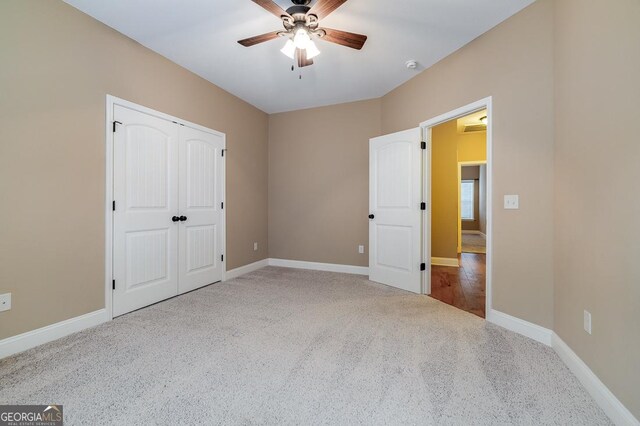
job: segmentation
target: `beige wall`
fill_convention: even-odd
[[[640,115],[640,0],[597,1],[564,0],[556,2],[555,85],[556,89],[555,208],[555,331],[587,364],[636,417],[640,419],[640,250],[640,233],[637,219],[640,214],[639,184],[640,180],[640,145],[635,127]],[[583,331],[583,312],[586,308],[592,315],[592,336]]]
[[[12,310],[0,314],[0,339],[93,311],[104,307],[105,95],[111,94],[226,133],[228,146],[227,169],[227,256],[229,269],[264,258],[267,254],[267,146],[268,116],[262,112],[60,1],[4,0],[0,2],[0,51],[3,57],[0,72],[0,198],[0,293],[12,292]],[[260,242],[260,251],[253,252],[253,241]]]
[[[271,115],[269,121],[269,257],[278,258],[364,266],[368,266],[368,173],[369,139],[380,134],[380,99]],[[358,254],[359,244],[365,245],[365,254]]]
[[[553,325],[553,38],[553,1],[539,0],[530,6],[382,98],[382,133],[415,127],[420,122],[488,96],[493,96],[493,304],[493,308],[546,327]],[[502,209],[502,195],[520,194],[520,210],[508,211]]]
[[[636,0],[540,0],[382,98],[375,100],[268,116],[254,108],[59,1],[7,0],[0,2],[0,50],[4,58],[0,73],[0,201],[0,292],[13,292],[13,310],[0,314],[0,339],[103,307],[104,253],[104,102],[109,93],[227,133],[228,268],[235,267],[267,257],[267,194],[269,190],[268,227],[271,257],[366,266],[368,256],[357,254],[357,244],[367,244],[368,138],[414,127],[420,122],[484,97],[493,96],[493,308],[553,329],[563,338],[636,416],[640,418],[640,401],[637,397],[640,351],[640,276],[636,265],[640,255],[635,219],[640,212],[635,183],[640,180],[640,145],[631,129],[640,114],[640,49],[640,3]],[[520,194],[521,210],[502,210],[503,194]],[[582,331],[582,309],[593,313],[593,336]],[[260,242],[260,251],[252,252],[252,241]]]

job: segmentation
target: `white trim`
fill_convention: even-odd
[[[421,127],[422,138],[426,145],[426,149],[423,150],[422,184],[423,188],[423,200],[427,208],[423,213],[423,230],[421,235],[423,256],[422,259],[431,259],[431,239],[432,217],[431,194],[432,190],[431,183],[431,152],[432,148],[431,139],[431,128],[425,128]],[[426,264],[422,279],[422,294],[431,295],[432,284],[431,279],[431,262],[425,262]]]
[[[553,333],[552,340],[552,347],[562,360],[578,379],[597,403],[615,424],[620,426],[625,425],[640,425],[640,422],[633,415],[615,396],[606,386],[564,341],[555,333]]]
[[[456,267],[460,267],[459,260],[456,258],[447,258],[435,257],[431,257],[431,265],[438,266]]]
[[[117,99],[108,94],[106,97],[105,154],[105,236],[105,308],[107,320],[113,319],[113,289],[112,285],[113,275],[113,214],[112,203],[114,199],[113,192],[113,178],[114,174],[113,170],[114,166],[113,157],[113,140],[114,136],[112,128],[109,124],[114,122],[113,116],[114,104]]]
[[[25,351],[32,348],[64,337],[76,332],[101,324],[110,320],[109,316],[105,308],[96,311],[72,318],[40,328],[1,340],[0,343],[0,359]]]
[[[640,422],[616,397],[588,366],[556,333],[551,330],[496,310],[487,311],[487,321],[552,347],[564,363],[572,372],[607,415],[617,426],[640,426]]]
[[[521,319],[493,309],[491,310],[487,310],[486,320],[492,323],[522,335],[530,338],[551,347],[553,331],[533,323]]]
[[[227,271],[224,280],[230,280],[265,267],[269,265],[269,259],[264,259]]]
[[[492,96],[488,97],[425,121],[420,124],[423,129],[423,134],[427,143],[427,153],[428,169],[429,173],[424,173],[424,186],[428,191],[428,208],[431,209],[430,191],[431,185],[431,160],[430,156],[431,148],[431,128],[437,125],[483,109],[487,109],[487,118],[488,120],[486,132],[487,156],[486,160],[487,174],[487,197],[486,201],[487,207],[486,252],[486,288],[485,292],[486,296],[485,306],[486,312],[491,312],[492,304],[492,282],[493,270],[492,266],[493,252],[493,245],[492,238],[493,230],[492,221],[493,179],[492,175],[493,165],[493,154],[492,141],[493,137]],[[430,258],[430,239],[424,238],[423,252],[426,260]],[[431,232],[431,213],[426,216],[428,222],[425,231],[430,238]],[[426,273],[430,275],[430,264],[428,264]],[[425,288],[425,294],[430,294],[430,288]]]
[[[115,104],[139,112],[166,120],[192,128],[200,131],[218,136],[225,139],[225,134],[223,133],[203,126],[153,109],[110,95],[107,95],[107,105],[113,107]]]
[[[269,258],[268,262],[270,266],[274,266],[291,268],[312,270],[325,271],[362,275],[368,275],[369,269],[368,267],[357,266],[338,264],[333,264],[312,262]]]
[[[113,216],[112,203],[114,198],[113,189],[113,147],[114,133],[112,128],[114,108],[117,105],[192,128],[207,133],[221,137],[223,141],[223,150],[226,151],[226,138],[225,134],[191,122],[178,118],[126,100],[108,94],[106,95],[105,156],[106,173],[105,178],[105,308],[107,315],[107,320],[113,319],[113,292],[112,288],[113,274]],[[223,254],[226,254],[226,216],[227,208],[222,210],[222,228]],[[226,155],[222,164],[222,171],[223,177],[226,182]],[[222,261],[225,266],[222,271],[222,281],[227,280],[226,273],[226,259]],[[226,184],[223,187],[222,200],[226,202]]]

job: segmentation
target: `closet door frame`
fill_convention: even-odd
[[[222,133],[188,121],[134,103],[111,95],[106,95],[105,145],[105,205],[104,210],[105,216],[105,308],[107,320],[113,319],[113,235],[114,228],[113,223],[113,209],[114,195],[114,152],[114,126],[118,125],[114,120],[114,106],[119,105],[146,114],[174,122],[178,125],[188,127],[221,137],[223,141],[223,154],[226,150],[226,135]],[[226,256],[226,214],[227,208],[222,209],[222,246]],[[226,161],[222,161],[222,199],[226,201]],[[226,281],[226,272],[227,256],[224,257],[222,272],[222,281]]]

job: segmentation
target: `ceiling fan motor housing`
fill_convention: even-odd
[[[293,4],[298,5],[306,6],[312,1],[310,0],[291,0]]]
[[[303,5],[294,5],[296,6],[292,6],[285,11],[290,15],[295,18],[304,19],[304,17],[310,9],[310,7]]]

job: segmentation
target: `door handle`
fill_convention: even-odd
[[[375,217],[375,215],[373,214],[369,214],[368,218],[370,219],[374,219]]]
[[[185,216],[180,216],[179,219],[181,221],[186,221],[187,219],[187,217]]]
[[[173,216],[172,219],[173,222],[177,222],[181,219],[177,216]]]

